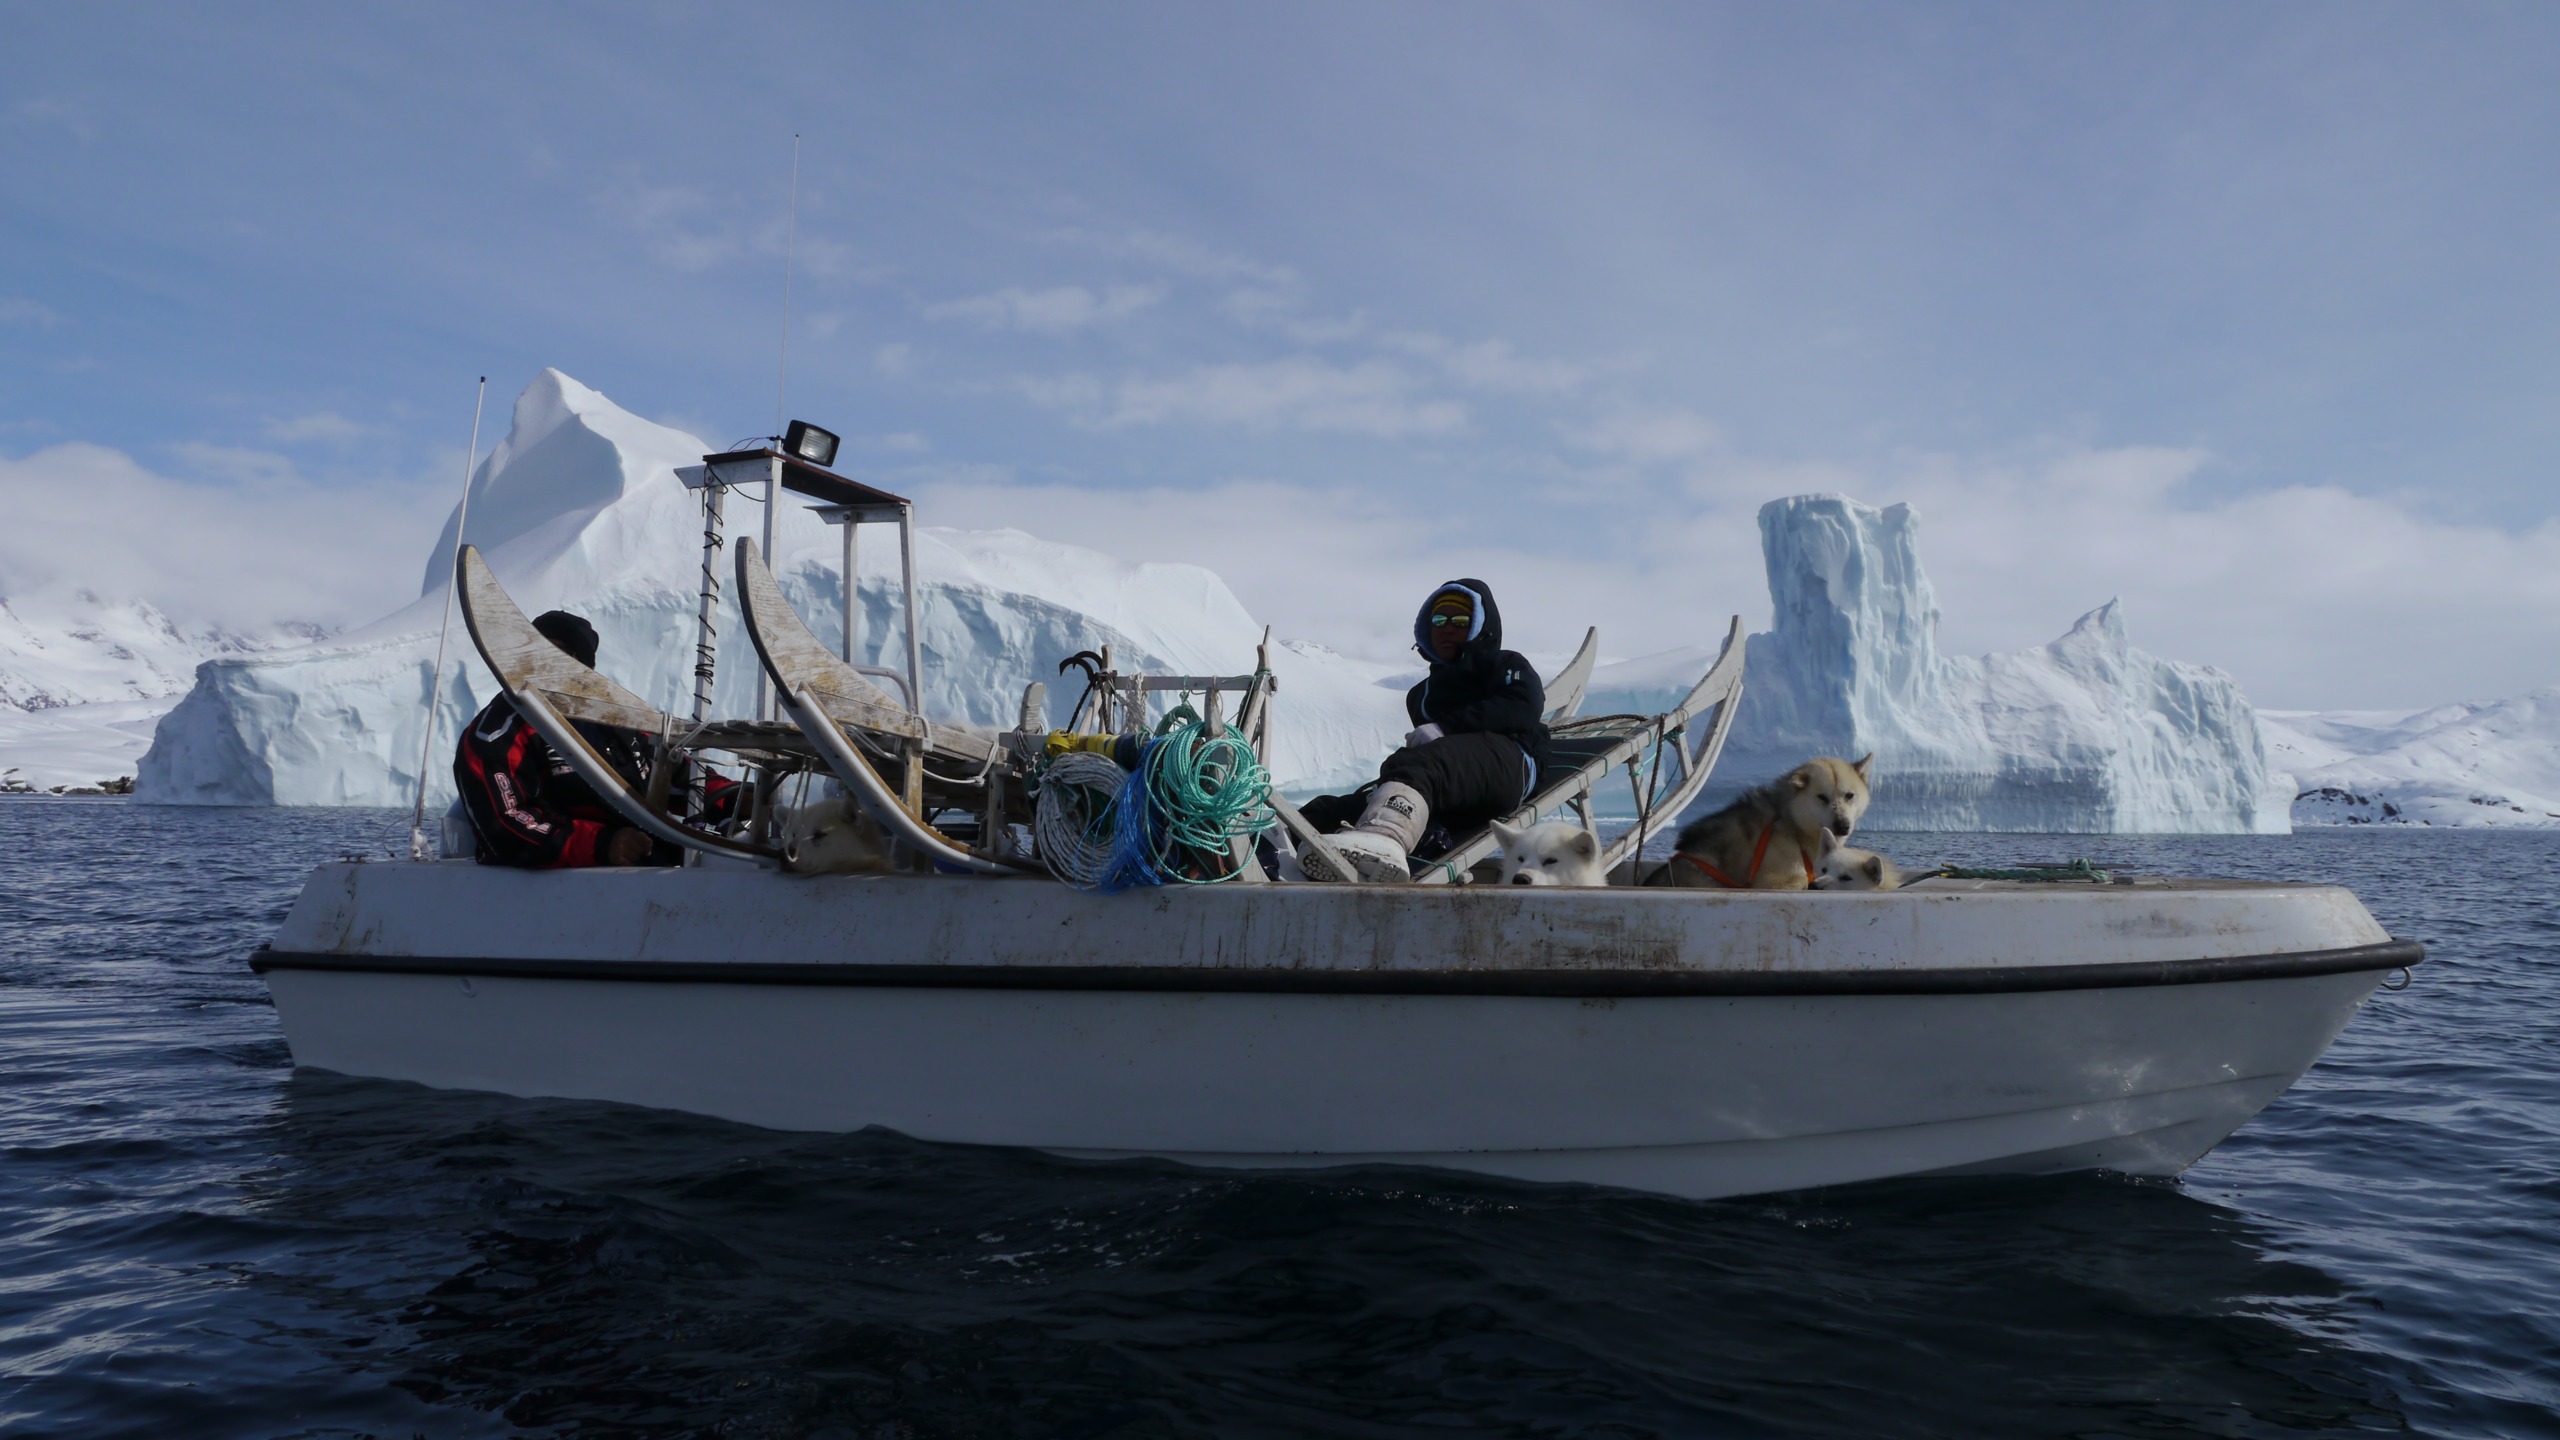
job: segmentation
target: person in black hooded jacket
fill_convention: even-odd
[[[1304,808],[1321,828],[1358,810],[1357,820],[1328,838],[1357,876],[1332,876],[1329,862],[1311,850],[1300,860],[1315,878],[1398,881],[1410,878],[1409,858],[1436,823],[1461,835],[1518,809],[1532,795],[1548,746],[1543,683],[1532,665],[1517,653],[1503,649],[1501,619],[1489,585],[1466,577],[1437,586],[1416,614],[1415,647],[1430,663],[1425,678],[1406,694],[1407,712],[1416,728],[1380,768],[1378,782],[1356,796],[1321,797]]]
[[[479,863],[540,869],[675,863],[680,857],[655,845],[646,833],[628,826],[519,714],[502,692],[467,725],[457,742],[453,769],[461,800],[477,836]],[[534,628],[581,665],[594,666],[599,635],[588,620],[567,611],[549,611],[534,620]],[[634,786],[646,783],[645,757],[633,734],[583,721],[571,723]]]

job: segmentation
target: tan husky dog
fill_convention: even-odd
[[[1650,878],[1648,884],[1739,889],[1809,889],[1824,853],[1850,835],[1870,803],[1870,755],[1853,762],[1827,757],[1811,760],[1769,784],[1750,790],[1722,809],[1688,824],[1679,834],[1673,859]]]

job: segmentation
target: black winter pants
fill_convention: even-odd
[[[1430,809],[1429,823],[1459,838],[1520,807],[1531,778],[1526,754],[1517,743],[1501,735],[1478,733],[1454,735],[1397,750],[1380,766],[1379,781],[1407,784],[1423,796]],[[1352,795],[1316,797],[1301,809],[1318,830],[1331,831],[1358,821],[1370,787]]]

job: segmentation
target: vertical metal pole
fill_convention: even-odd
[[[899,511],[899,527],[906,621],[907,670],[911,700],[920,716],[925,708],[921,674],[920,628],[913,541],[912,504],[901,504]]]
[[[724,489],[716,475],[707,477],[703,488],[704,518],[702,576],[698,603],[692,722],[698,725],[708,720],[712,706],[716,664],[716,624],[719,594],[718,556],[724,545]]]
[[[863,646],[863,580],[855,566],[855,557],[861,555],[852,540],[864,519],[848,508],[845,512],[845,665],[864,664],[851,656]]]
[[[430,846],[423,829],[423,813],[436,726],[438,692],[455,593],[459,583],[458,556],[465,537],[473,467],[485,399],[486,375],[479,377],[470,441],[463,463],[463,487],[455,524],[455,563],[448,568],[435,660],[428,678],[425,720],[411,838],[411,858],[415,861],[433,860],[436,847]]]
[[[774,551],[784,461],[778,450],[769,456],[769,479],[762,528],[762,550],[765,563],[779,575],[781,561]],[[756,668],[755,716],[760,722],[776,719],[775,703],[769,677],[760,663]]]

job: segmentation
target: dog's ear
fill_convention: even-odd
[[[1870,752],[1853,763],[1851,767],[1858,775],[1862,781],[1869,779],[1871,763],[1874,757],[1872,752]]]
[[[1883,878],[1883,856],[1869,856],[1861,868],[1870,882],[1881,885]]]
[[[1800,767],[1789,776],[1793,790],[1801,791],[1807,789],[1812,782],[1812,776],[1808,768]]]
[[[1490,829],[1506,851],[1516,844],[1525,831],[1521,829],[1514,828],[1497,820],[1490,823]]]
[[[1587,862],[1598,860],[1600,853],[1600,844],[1597,836],[1588,830],[1576,830],[1573,834],[1570,843],[1571,849]]]
[[[1818,832],[1818,858],[1826,858],[1841,845],[1841,840],[1827,828]]]

